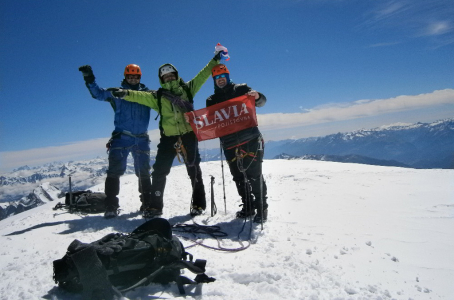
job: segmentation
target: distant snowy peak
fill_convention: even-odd
[[[454,129],[454,118],[449,118],[447,119],[440,120],[430,123],[423,123],[419,122],[415,123],[396,123],[382,126],[369,130],[372,131],[389,131],[406,130],[422,128],[427,128],[427,129],[440,127],[443,128],[447,126],[448,127]]]
[[[350,140],[356,138],[361,138],[373,135],[378,136],[383,133],[383,136],[387,135],[390,132],[404,131],[415,130],[426,130],[430,131],[437,130],[443,130],[447,129],[454,130],[454,118],[447,119],[441,120],[431,123],[422,123],[420,122],[411,124],[407,123],[396,123],[388,125],[381,126],[376,128],[368,129],[362,129],[346,133],[340,133],[329,135],[325,137],[315,138],[319,139],[328,137],[339,138],[346,140]]]
[[[95,177],[99,173],[105,173],[105,167],[108,165],[107,158],[97,158],[95,159],[74,162],[72,161],[64,163],[62,162],[56,162],[32,168],[25,166],[17,169],[0,177],[0,186],[5,185],[10,185],[20,183],[31,183],[40,182],[49,178],[64,177],[85,173],[83,174],[90,173]]]
[[[397,122],[399,123],[395,123],[381,126],[376,129],[381,130],[394,130],[398,128],[403,128],[415,125],[412,123],[407,123]]]
[[[13,172],[26,170],[30,170],[30,167],[26,165],[24,166],[23,166],[13,170]]]
[[[450,168],[454,167],[453,151],[454,147],[454,118],[450,118],[431,123],[399,124],[393,124],[367,130],[363,129],[346,133],[333,134],[321,137],[305,138],[280,144],[276,143],[267,145],[264,158],[273,158],[283,153],[299,157],[306,155],[329,155],[344,156],[355,155],[355,159],[366,157],[381,161],[391,161],[415,168]]]
[[[33,190],[33,192],[23,197],[18,201],[8,203],[4,203],[0,204],[0,220],[4,219],[10,216],[15,215],[24,211],[37,207],[46,203],[58,200],[61,195],[61,191],[56,187],[47,182],[41,184]]]
[[[52,201],[54,201],[58,199],[61,192],[58,188],[50,184],[49,182],[45,182],[38,187],[33,190],[33,193],[36,197],[38,199],[42,202],[45,203]]]

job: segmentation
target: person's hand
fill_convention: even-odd
[[[93,76],[93,72],[91,66],[89,65],[86,65],[79,67],[79,71],[81,71],[84,77],[91,76]]]
[[[129,95],[129,91],[124,89],[116,88],[109,88],[106,90],[110,91],[113,96],[117,98],[121,98],[122,99],[128,95]]]
[[[79,71],[81,71],[85,81],[87,82],[85,83],[93,83],[95,79],[92,69],[90,65],[85,65],[80,67],[79,66]]]
[[[213,59],[219,62],[220,62],[221,58],[222,51],[217,51],[214,56]]]
[[[257,91],[251,90],[253,91],[249,91],[247,94],[247,95],[252,96],[253,96],[255,100],[259,99],[260,97],[259,93]]]
[[[214,53],[215,55],[213,59],[217,60],[218,61],[228,61],[230,58],[228,54],[228,49],[220,44],[219,42],[215,47],[215,51]]]

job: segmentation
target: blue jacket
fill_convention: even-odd
[[[127,131],[134,135],[146,134],[148,129],[150,116],[150,107],[136,103],[123,100],[123,99],[113,97],[110,91],[99,87],[95,80],[92,84],[85,84],[93,98],[102,101],[110,102],[114,110],[115,114],[114,122],[115,128],[114,132],[120,132]],[[142,91],[148,91],[149,89],[145,85],[141,83],[137,86],[130,86],[124,79],[121,84],[121,89],[126,89]]]

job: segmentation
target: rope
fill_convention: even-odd
[[[186,224],[177,224],[172,227],[172,231],[180,232],[193,235],[195,239],[186,237],[181,235],[179,236],[186,240],[193,242],[194,244],[184,248],[189,248],[193,247],[197,245],[210,249],[214,250],[230,252],[236,252],[240,251],[245,250],[250,246],[250,241],[245,246],[242,241],[238,241],[241,247],[235,248],[228,248],[222,247],[219,238],[226,237],[228,236],[228,234],[220,230],[220,226],[207,226],[198,224],[194,222],[194,225]],[[218,247],[209,246],[203,243],[203,238],[202,241],[197,241],[201,238],[197,238],[197,234],[203,234],[207,235],[211,237],[217,241]]]

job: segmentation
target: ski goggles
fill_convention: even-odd
[[[216,80],[220,78],[225,78],[226,76],[226,74],[222,74],[214,76],[215,81]]]
[[[139,75],[126,75],[125,78],[129,80],[135,80],[133,79],[138,80],[139,80],[141,76]]]

